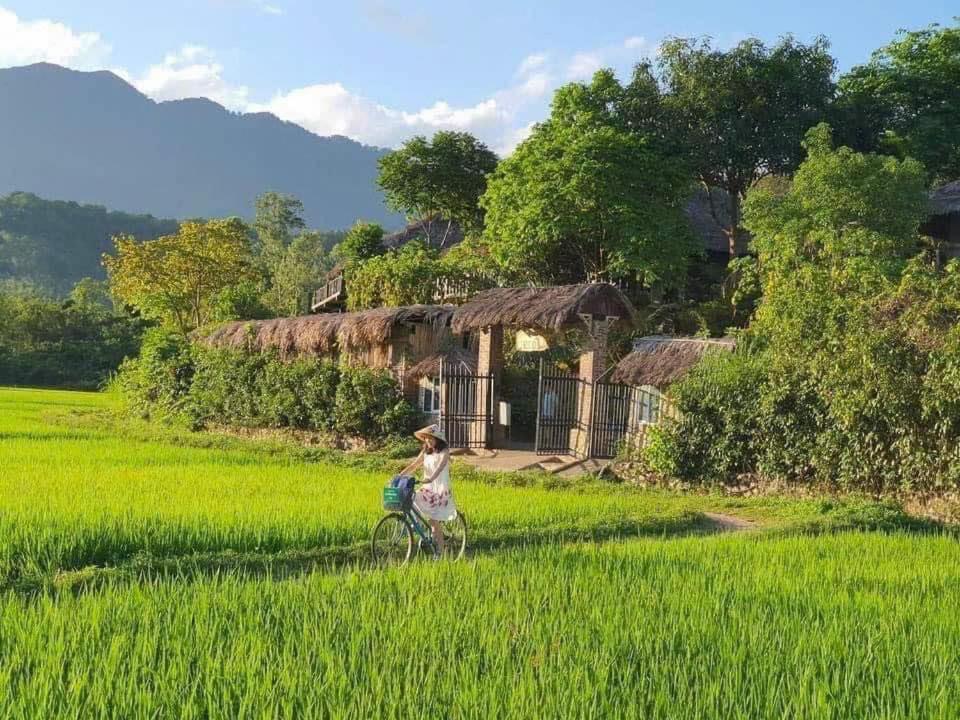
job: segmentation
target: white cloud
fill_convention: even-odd
[[[517,77],[521,77],[527,75],[544,67],[550,57],[545,53],[538,53],[527,56],[521,63],[516,72]]]
[[[595,72],[601,68],[604,64],[601,54],[597,52],[579,52],[574,55],[567,66],[566,76],[571,80],[577,81],[590,79]]]
[[[234,110],[247,109],[249,92],[247,87],[231,85],[223,78],[223,67],[210,49],[197,45],[185,45],[178,52],[167,54],[162,63],[151,66],[139,77],[132,82],[144,93],[157,100],[170,100],[199,97],[206,97]]]
[[[0,66],[14,66],[42,62],[49,62],[77,69],[88,69],[101,68],[110,54],[111,47],[95,32],[76,32],[64,24],[45,19],[25,21],[11,11],[0,6]]]
[[[253,4],[257,9],[266,14],[275,15],[282,15],[286,13],[283,8],[275,4],[261,0],[254,0]]]
[[[654,47],[641,36],[630,36],[618,44],[557,57],[544,51],[524,56],[504,88],[472,103],[455,105],[441,99],[415,109],[388,107],[337,82],[319,83],[280,92],[267,102],[255,102],[246,86],[227,81],[224,67],[213,50],[201,45],[185,45],[139,73],[109,63],[110,47],[96,32],[77,32],[62,23],[46,20],[26,21],[0,6],[0,67],[46,60],[78,69],[108,68],[157,101],[206,97],[234,111],[267,111],[321,135],[343,135],[368,144],[394,147],[415,134],[431,135],[440,129],[472,132],[501,155],[510,153],[531,131],[536,120],[547,115],[550,94],[563,82],[588,80],[599,68],[610,66],[621,72]],[[427,31],[424,19],[403,14],[388,0],[364,0],[365,11],[372,20],[393,25],[393,30],[413,36]],[[242,2],[267,14],[283,14],[283,8],[272,0],[216,0],[231,3]]]

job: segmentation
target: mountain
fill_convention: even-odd
[[[244,114],[231,112],[207,99],[154,102],[116,75],[107,71],[81,72],[43,63],[0,70],[0,194],[19,190],[132,212],[181,219],[193,217],[252,216],[254,197],[268,189],[293,194],[304,202],[307,225],[323,229],[348,228],[358,217],[399,228],[402,218],[387,211],[375,182],[378,159],[386,152],[343,137],[322,137],[267,113]]]
[[[102,207],[69,202],[45,200],[29,193],[17,192],[0,198],[0,280],[15,280],[33,283],[58,296],[65,295],[78,280],[84,277],[103,278],[102,254],[113,250],[112,237],[119,234],[130,234],[144,241],[177,231],[178,221],[157,219],[151,216],[108,211]]]

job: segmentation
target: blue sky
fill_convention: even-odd
[[[863,2],[778,2],[774,0],[719,3],[715,2],[622,0],[507,2],[364,0],[325,2],[298,0],[0,0],[0,68],[44,60],[80,69],[113,69],[156,100],[205,95],[237,111],[269,110],[320,134],[343,134],[374,145],[393,146],[414,134],[449,128],[471,130],[500,152],[509,151],[533,122],[545,116],[553,89],[565,82],[587,78],[598,66],[613,66],[624,78],[637,58],[653,55],[659,42],[667,36],[709,35],[725,47],[751,35],[770,42],[788,31],[806,42],[821,33],[829,38],[841,71],[867,59],[873,49],[888,42],[900,28],[918,28],[932,22],[949,23],[960,7],[946,0],[874,0],[865,11]]]

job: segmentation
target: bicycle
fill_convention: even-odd
[[[413,496],[416,485],[422,485],[409,477],[408,487],[391,486],[383,488],[383,504],[388,513],[378,522],[373,531],[371,542],[371,552],[374,563],[379,565],[404,564],[413,556],[415,537],[418,552],[429,551],[435,559],[443,558],[458,560],[464,556],[467,540],[467,524],[464,514],[459,511],[453,520],[440,522],[444,540],[443,551],[439,551],[433,538],[430,523],[413,505]]]

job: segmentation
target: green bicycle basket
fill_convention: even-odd
[[[387,510],[404,510],[409,502],[409,493],[400,488],[392,487],[385,487],[383,490],[383,507]]]

